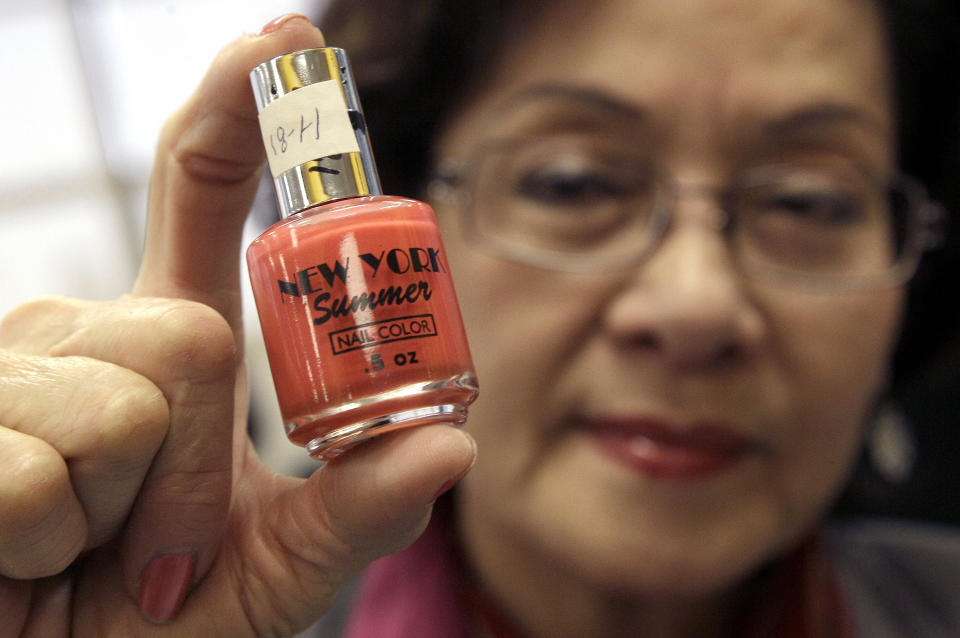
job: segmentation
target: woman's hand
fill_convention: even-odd
[[[275,475],[258,461],[246,434],[247,396],[241,346],[239,267],[243,221],[255,194],[264,154],[247,72],[262,61],[293,50],[323,45],[322,35],[304,19],[289,17],[272,23],[265,33],[240,38],[221,52],[197,92],[163,129],[152,177],[145,254],[133,294],[109,303],[55,298],[36,300],[13,311],[0,327],[0,629],[0,636],[198,636],[289,635],[306,627],[330,605],[340,583],[374,558],[404,547],[422,531],[438,490],[467,472],[476,454],[471,438],[461,431],[437,425],[379,437],[330,463],[306,480]]]

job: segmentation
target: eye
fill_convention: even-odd
[[[765,214],[785,215],[797,222],[831,226],[848,226],[856,223],[864,217],[863,204],[855,194],[840,190],[811,190],[788,190],[780,192],[770,192],[755,202],[757,210]]]
[[[550,164],[532,168],[521,174],[514,184],[513,188],[515,195],[534,203],[555,207],[565,207],[588,206],[613,202],[620,202],[633,196],[637,186],[611,168],[563,164]]]

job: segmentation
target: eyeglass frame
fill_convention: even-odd
[[[659,171],[657,200],[652,208],[649,241],[628,260],[618,256],[605,260],[594,255],[511,246],[481,232],[476,221],[474,184],[470,184],[485,156],[500,147],[522,143],[532,138],[520,138],[509,140],[493,140],[476,149],[467,161],[442,157],[437,163],[427,186],[431,197],[452,200],[467,223],[461,225],[465,239],[485,248],[497,257],[513,262],[559,272],[588,273],[619,271],[637,267],[651,257],[662,244],[672,226],[678,202],[684,192],[712,192],[718,209],[723,213],[722,223],[716,229],[727,234],[735,223],[726,203],[730,199],[728,195],[746,175],[779,166],[794,166],[788,162],[763,163],[741,172],[741,178],[725,186],[684,183],[665,171]],[[886,271],[879,275],[861,279],[841,276],[821,276],[778,268],[774,265],[752,268],[736,260],[740,272],[756,279],[779,282],[818,291],[850,292],[895,287],[906,283],[913,277],[924,255],[941,244],[945,235],[947,214],[943,206],[931,198],[921,180],[896,170],[886,179],[874,179],[875,185],[889,195],[897,187],[907,200],[906,238],[902,252]]]

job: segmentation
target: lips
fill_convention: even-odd
[[[636,418],[590,420],[583,423],[602,454],[646,476],[664,481],[683,482],[699,480],[731,469],[749,456],[760,452],[763,444],[758,440],[724,424],[703,422],[680,426],[656,419]]]

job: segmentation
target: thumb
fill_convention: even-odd
[[[257,564],[256,559],[244,557],[243,570],[253,576],[251,582],[265,590],[247,599],[261,601],[261,606],[249,611],[259,632],[266,634],[299,627],[274,627],[279,617],[305,627],[328,608],[340,583],[373,560],[406,547],[420,535],[427,525],[434,501],[468,472],[476,460],[476,445],[470,434],[450,426],[438,425],[404,430],[378,437],[327,464],[304,483],[275,500],[262,517],[263,543],[276,553],[256,554],[269,560],[269,565]]]

